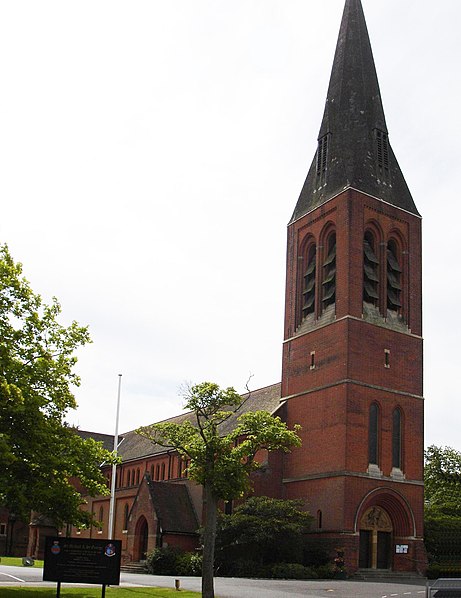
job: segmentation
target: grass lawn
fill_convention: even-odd
[[[106,589],[106,598],[171,598],[175,596],[183,598],[192,598],[201,595],[195,592],[170,589],[168,588],[126,588],[110,587]],[[1,598],[56,598],[56,587],[45,588],[1,587],[0,592]],[[60,594],[62,598],[70,597],[77,598],[101,598],[102,590],[101,585],[93,588],[89,588],[61,587]]]
[[[23,567],[22,560],[22,558],[18,557],[7,557],[4,556],[0,557],[0,565],[10,566],[14,566]],[[43,567],[43,560],[36,560],[34,566],[37,567]]]

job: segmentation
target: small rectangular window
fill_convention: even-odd
[[[384,351],[385,357],[385,361],[384,366],[389,369],[390,367],[390,351],[389,349],[385,349]]]
[[[2,536],[6,535],[6,531],[7,527],[6,523],[0,523],[0,536]]]
[[[310,354],[310,368],[311,370],[315,369],[315,351],[312,351]]]

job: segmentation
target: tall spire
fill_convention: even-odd
[[[419,214],[388,140],[388,134],[375,66],[361,1],[357,0],[346,0],[330,81],[324,114],[318,138],[318,147],[294,212],[292,221],[324,203],[348,187],[352,187],[413,213]]]

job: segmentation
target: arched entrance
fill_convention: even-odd
[[[392,544],[392,536],[393,528],[391,518],[385,510],[378,506],[373,506],[368,509],[361,518],[359,527],[360,541],[359,564],[359,568],[382,569],[390,569],[392,565],[392,554],[391,550]]]
[[[136,524],[135,537],[133,556],[133,561],[141,561],[146,559],[148,548],[148,525],[147,521],[144,516],[141,516]]]
[[[411,544],[417,534],[415,519],[411,508],[406,498],[391,488],[382,487],[374,489],[365,495],[357,509],[354,529],[360,538],[359,557],[358,564],[360,568],[371,569],[387,569],[408,570],[408,563],[402,563],[395,553],[393,544]]]

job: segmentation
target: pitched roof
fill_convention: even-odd
[[[419,215],[387,137],[388,133],[372,51],[364,15],[360,0],[346,0],[331,75],[323,118],[318,136],[319,147],[312,163],[291,220],[295,220],[324,203],[345,189],[353,187],[405,210]],[[384,134],[385,172],[378,168],[384,157],[379,155],[377,140],[378,132]],[[326,139],[325,146],[321,147],[321,139]]]
[[[196,533],[199,527],[199,523],[187,488],[184,484],[177,484],[169,482],[154,482],[146,475],[146,479],[156,514],[163,532],[178,533],[188,533],[192,534]]]
[[[107,450],[112,451],[114,447],[114,436],[100,433],[85,431],[81,430],[77,430],[78,435],[84,439],[92,438],[94,440],[98,442],[103,442],[103,448]]]
[[[280,407],[281,389],[281,382],[273,385],[242,395],[244,400],[232,416],[222,424],[221,429],[223,434],[229,433],[236,425],[238,417],[244,413],[253,411],[262,410],[274,413]],[[139,435],[134,430],[125,433],[120,436],[120,440],[118,453],[121,457],[123,462],[125,462],[156,455],[166,452],[168,450],[163,447],[153,445],[151,441]],[[193,412],[187,412],[164,421],[179,424],[187,420],[193,422],[196,420]],[[113,447],[113,436],[109,436],[96,433],[78,431],[80,435],[87,435],[84,437],[91,437],[97,440],[103,440],[103,437],[112,438],[112,443],[109,447],[111,451]]]

